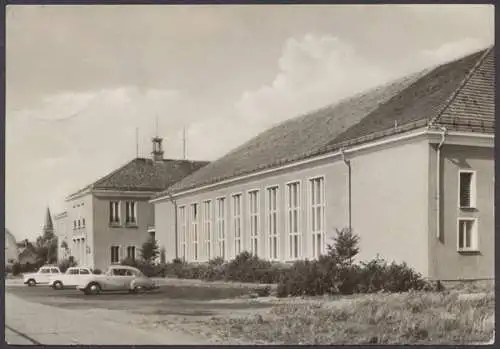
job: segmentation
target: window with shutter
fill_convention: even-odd
[[[475,183],[474,172],[470,171],[460,171],[459,178],[459,206],[462,208],[473,208],[475,204],[475,191],[474,185]]]

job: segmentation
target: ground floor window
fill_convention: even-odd
[[[119,257],[119,246],[111,246],[111,263],[113,264],[118,263],[120,262]]]
[[[475,218],[460,218],[458,222],[458,247],[459,251],[468,251],[477,249],[477,224]]]
[[[134,246],[128,246],[127,249],[127,259],[135,260],[136,258],[136,247]]]

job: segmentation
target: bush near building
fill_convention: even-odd
[[[432,285],[405,263],[390,263],[378,257],[368,262],[354,263],[354,259],[359,252],[359,237],[347,229],[337,230],[333,244],[327,246],[327,254],[321,256],[316,260],[309,260],[297,261],[292,264],[273,263],[259,258],[246,251],[242,252],[228,263],[218,256],[207,263],[187,263],[180,259],[175,259],[169,263],[154,263],[152,258],[138,260],[126,259],[121,264],[135,266],[151,277],[173,277],[187,279],[198,279],[208,281],[226,281],[267,284],[278,284],[277,293],[278,297],[333,294],[371,293],[383,291],[388,292],[403,292],[411,290],[430,290],[442,288],[440,284]]]

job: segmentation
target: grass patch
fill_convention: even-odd
[[[236,318],[212,318],[210,326],[225,339],[230,338],[273,344],[304,344],[308,345],[321,344],[466,344],[490,341],[494,333],[494,292],[491,288],[486,292],[477,292],[474,297],[467,297],[467,294],[456,290],[441,292],[412,292],[397,294],[370,294],[342,297],[332,300],[326,297],[295,304],[291,302],[274,306],[270,311],[262,315]]]

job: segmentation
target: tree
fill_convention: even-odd
[[[158,257],[160,253],[159,247],[157,241],[157,240],[152,237],[150,237],[144,244],[143,242],[141,253],[141,257],[144,262],[150,265],[154,264]]]
[[[348,228],[344,228],[341,230],[336,229],[337,236],[334,239],[334,245],[327,244],[328,255],[337,259],[340,264],[345,265],[351,265],[353,259],[359,252],[359,236],[353,234],[352,230]]]

